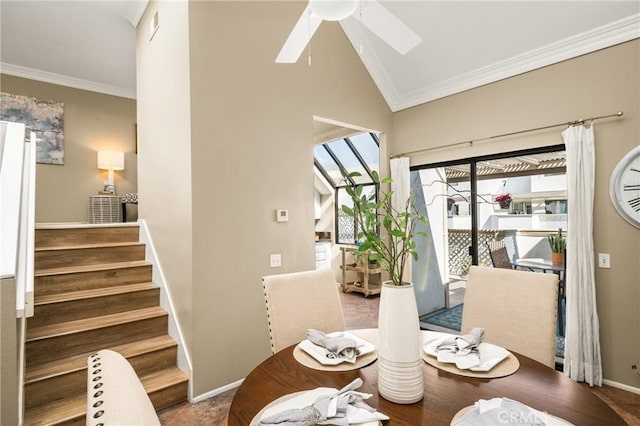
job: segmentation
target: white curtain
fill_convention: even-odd
[[[394,158],[390,160],[390,176],[392,180],[391,189],[393,191],[392,198],[392,207],[396,210],[403,211],[410,194],[410,163],[408,157],[402,157],[398,158]],[[411,282],[411,261],[407,261],[402,279],[407,282]]]
[[[589,129],[582,126],[571,126],[562,133],[566,148],[567,164],[568,211],[567,259],[565,280],[566,298],[566,330],[564,364],[564,373],[573,380],[586,382],[590,385],[602,386],[602,372],[599,333],[599,323],[597,314],[594,269],[593,222],[594,186],[595,176],[594,134],[593,123]]]

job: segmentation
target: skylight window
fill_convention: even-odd
[[[379,173],[380,166],[379,155],[379,139],[374,133],[361,133],[352,136],[315,146],[314,151],[314,162],[315,166],[330,184],[334,187],[336,204],[335,214],[336,236],[336,242],[340,244],[356,244],[358,229],[352,218],[344,214],[341,208],[343,204],[350,205],[351,201],[344,191],[344,187],[353,184],[362,184],[364,193],[373,194],[377,192],[377,188],[373,181],[372,172]],[[345,181],[340,172],[341,166],[348,173],[359,172],[360,176],[355,177],[350,181]]]
[[[342,167],[349,173],[358,172],[362,175],[355,178],[353,182],[347,184],[372,184],[373,182],[371,171],[379,172],[379,142],[377,136],[371,133],[361,133],[356,135],[315,146],[314,149],[314,155],[315,165],[330,183],[336,188],[346,185],[340,173],[340,167]]]

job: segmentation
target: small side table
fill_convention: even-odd
[[[382,282],[382,268],[378,267],[370,267],[367,254],[364,258],[354,264],[347,263],[347,253],[352,253],[358,249],[355,247],[341,247],[342,255],[342,290],[344,293],[353,292],[353,291],[363,293],[365,297],[374,294],[380,294]],[[347,282],[347,271],[357,271],[358,281],[352,282]],[[377,277],[374,282],[370,282],[371,277]]]
[[[118,223],[122,221],[121,210],[121,197],[114,195],[95,195],[89,197],[88,219],[88,223],[92,224],[109,223]]]

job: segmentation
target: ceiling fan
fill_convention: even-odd
[[[310,0],[276,58],[276,63],[295,63],[309,42],[323,20],[336,21],[353,17],[401,54],[405,54],[422,42],[421,38],[405,24],[377,1],[373,0]]]

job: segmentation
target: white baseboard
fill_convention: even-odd
[[[145,243],[145,257],[147,261],[153,265],[153,284],[161,288],[161,296],[160,305],[168,312],[169,318],[169,335],[177,342],[178,346],[177,362],[178,366],[189,377],[188,388],[188,399],[191,400],[193,389],[193,367],[181,328],[177,320],[171,294],[166,284],[165,276],[162,267],[157,258],[154,243],[146,223],[145,219],[138,219],[137,224],[140,228],[140,241]]]
[[[604,378],[603,383],[603,384],[616,388],[630,392],[637,394],[640,394],[640,388],[624,384],[609,380],[605,379]]]
[[[196,397],[189,401],[192,403],[196,403],[202,401],[220,394],[229,390],[240,386],[245,379],[242,379],[237,381],[216,389],[210,391]]]

